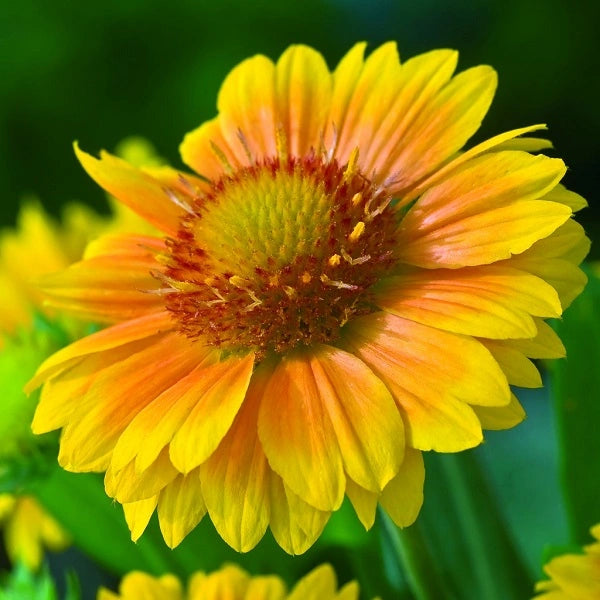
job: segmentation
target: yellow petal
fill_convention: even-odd
[[[170,314],[166,312],[160,312],[145,316],[110,327],[77,341],[53,354],[39,367],[35,375],[25,388],[26,393],[31,392],[46,380],[76,363],[80,359],[86,355],[114,349],[121,346],[168,331],[174,327]]]
[[[524,251],[537,241],[549,235],[568,219],[571,213],[569,208],[561,204],[535,200],[554,187],[566,170],[561,160],[517,152],[502,152],[483,155],[467,163],[463,169],[440,184],[428,190],[402,220],[397,241],[400,249],[400,258],[405,262],[428,268],[465,266],[490,263]]]
[[[497,75],[490,66],[478,66],[467,70],[454,77],[426,104],[407,130],[407,139],[393,158],[392,172],[397,172],[392,190],[399,193],[423,177],[430,173],[462,147],[477,130],[491,103],[497,84]]]
[[[65,469],[77,471],[105,469],[119,437],[137,414],[160,394],[191,371],[205,350],[179,334],[167,334],[163,338],[137,353],[103,370],[94,380],[81,400],[81,406],[74,410],[61,438],[59,461]]]
[[[321,533],[330,516],[330,512],[321,511],[311,506],[305,502],[288,487],[284,483],[281,478],[273,474],[270,480],[270,504],[271,508],[270,527],[274,537],[279,545],[288,553],[294,555],[302,554],[314,543]]]
[[[227,172],[245,165],[249,162],[248,158],[245,154],[241,143],[232,149],[225,139],[222,131],[220,118],[218,117],[204,123],[199,127],[185,135],[179,149],[183,162],[207,179],[216,182]]]
[[[110,466],[106,472],[104,481],[106,494],[123,504],[144,500],[154,497],[164,488],[177,477],[178,472],[172,465],[169,459],[167,449],[163,449],[156,461],[142,473],[136,472],[134,461],[132,461],[121,470],[116,471]]]
[[[340,591],[335,598],[335,600],[359,600],[359,595],[360,589],[358,584],[356,581],[352,581],[344,586]],[[374,600],[378,600],[376,597]]]
[[[400,72],[400,66],[397,48],[395,42],[388,42],[376,49],[363,61],[364,46],[357,45],[342,61],[334,74],[335,95],[330,118],[337,131],[337,146],[334,154],[341,164],[347,162],[355,148],[362,150],[369,147],[373,140],[373,135],[386,115],[399,91],[398,81]],[[363,158],[359,153],[359,163],[364,170]]]
[[[93,383],[105,370],[113,365],[146,348],[152,343],[154,339],[150,338],[115,348],[108,353],[102,352],[85,356],[74,366],[70,367],[67,372],[47,381],[42,389],[39,402],[32,423],[32,431],[37,434],[46,433],[64,426],[69,422],[74,412],[93,407],[93,401],[84,402],[87,392]]]
[[[474,407],[475,412],[480,421],[483,428],[490,430],[502,430],[511,428],[522,422],[526,418],[526,413],[515,395],[511,393],[511,401],[507,406],[501,407]]]
[[[422,235],[409,241],[405,236],[399,236],[398,242],[402,248],[400,255],[401,260],[409,264],[429,268],[443,267],[454,268],[488,264],[509,258],[528,249],[537,241],[549,235],[568,219],[571,213],[569,208],[559,204],[541,201],[526,201],[495,209],[487,210],[478,215],[462,218],[458,214],[455,222],[447,225],[429,234]]]
[[[283,357],[275,368],[264,393],[259,415],[259,436],[271,468],[279,474],[290,488],[304,500],[316,508],[325,511],[335,510],[340,506],[344,496],[345,482],[342,459],[334,429],[322,399],[322,394],[312,369],[310,354],[297,352]]]
[[[172,575],[165,575],[161,577],[154,577],[145,573],[134,571],[126,575],[122,581],[119,590],[120,596],[125,600],[141,599],[146,600],[182,600],[183,596],[182,592],[181,585],[176,577]]]
[[[512,258],[513,262],[517,259],[540,259],[545,260],[551,258],[559,258],[570,261],[577,266],[585,257],[589,251],[590,241],[586,236],[583,227],[573,219],[569,219],[549,236],[536,242],[533,246],[517,257]]]
[[[494,405],[507,405],[511,398],[506,378],[488,350],[474,339],[435,329],[385,313],[374,313],[354,320],[348,324],[342,344],[366,363],[384,382],[394,397],[402,413],[407,431],[408,445],[422,450],[457,451],[478,445],[482,439],[480,424],[469,404]]]
[[[277,116],[275,102],[275,67],[272,61],[264,56],[258,55],[242,62],[230,72],[221,87],[217,102],[222,133],[230,147],[239,147],[243,150],[240,135],[247,149],[255,160],[277,155],[276,131],[277,127]]]
[[[158,495],[147,499],[123,504],[124,515],[131,534],[132,541],[135,542],[139,539],[145,530],[153,513],[156,508],[158,500]]]
[[[213,600],[211,599],[236,600],[239,598],[245,599],[246,591],[251,580],[250,576],[240,568],[235,565],[227,565],[218,571],[207,575],[203,573],[195,573],[190,580],[189,585],[189,600]]]
[[[103,256],[123,256],[131,258],[147,258],[166,251],[165,241],[161,238],[147,235],[141,235],[130,233],[122,233],[116,234],[112,234],[104,235],[92,241],[86,246],[83,258],[88,259]]]
[[[160,267],[149,253],[146,257],[133,257],[125,255],[95,257],[74,264],[62,271],[41,278],[37,283],[44,292],[47,305],[80,318],[96,322],[118,322],[137,318],[148,314],[161,312],[164,306],[164,300],[155,293],[162,285],[151,273]]]
[[[337,579],[333,568],[328,564],[323,564],[313,570],[298,582],[289,595],[287,600],[335,600],[337,589]]]
[[[77,157],[88,174],[104,189],[160,230],[171,235],[175,235],[179,228],[181,218],[186,212],[171,200],[165,191],[163,183],[155,179],[140,169],[133,167],[126,162],[105,152],[98,159],[80,150],[76,143],[74,147]]]
[[[505,266],[472,267],[455,270],[444,269],[417,271],[400,276],[385,279],[379,287],[376,298],[377,304],[387,311],[399,316],[452,332],[496,339],[534,337],[536,329],[532,316],[555,317],[561,316],[562,310],[558,295],[552,287],[542,279],[508,266],[511,262]]]
[[[214,451],[230,427],[245,397],[254,364],[254,354],[249,354],[241,358],[232,357],[214,366],[207,375],[206,386],[197,396],[197,402],[175,434],[170,444],[170,456],[173,463],[182,473],[188,473],[207,459]]]
[[[402,65],[394,86],[390,84],[389,80],[381,83],[394,90],[393,104],[386,110],[382,105],[381,122],[379,128],[373,131],[371,142],[367,147],[364,163],[366,173],[377,172],[382,178],[391,176],[396,177],[401,174],[405,186],[409,184],[411,177],[410,172],[412,165],[420,159],[419,155],[408,156],[400,163],[397,158],[405,148],[414,143],[413,129],[422,111],[427,110],[428,106],[452,76],[456,67],[458,56],[457,51],[442,49],[422,54],[412,58]]]
[[[167,545],[171,548],[175,548],[201,520],[206,513],[206,508],[202,495],[199,471],[195,469],[186,475],[180,475],[162,490],[159,496],[158,505],[158,515],[161,532]]]
[[[260,402],[271,372],[263,363],[253,374],[246,398],[229,431],[213,454],[202,466],[200,470],[204,497],[211,519],[222,538],[238,552],[246,552],[252,549],[262,537],[269,523],[270,508],[269,501],[269,485],[270,469],[258,438],[257,425]]]
[[[576,212],[588,206],[587,201],[580,195],[567,189],[564,185],[558,184],[544,196],[544,199],[566,205],[574,212]]]
[[[523,151],[531,153],[553,148],[553,145],[551,141],[543,138],[531,137],[522,137],[508,140],[495,146],[492,150],[497,152],[499,151],[512,150]]]
[[[276,576],[264,576],[258,577],[254,576],[250,580],[243,600],[284,600],[286,597],[286,588],[282,580]]]
[[[375,519],[378,500],[378,494],[372,492],[363,488],[354,482],[349,478],[346,479],[346,493],[355,511],[357,516],[367,531],[373,526]]]
[[[137,413],[120,437],[113,453],[111,464],[114,469],[119,470],[126,466],[131,460],[136,459],[136,469],[140,472],[148,468],[156,459],[160,453],[170,442],[191,411],[196,406],[199,394],[209,389],[215,375],[223,375],[223,366],[218,366],[218,352],[207,351],[206,355],[199,360],[195,368],[159,395],[149,404]]]
[[[463,165],[474,158],[487,152],[496,151],[501,148],[504,143],[508,143],[521,135],[546,128],[546,124],[539,124],[531,126],[525,127],[513,130],[497,135],[482,142],[464,152],[459,153],[445,165],[433,172],[433,173],[403,196],[399,203],[399,206],[404,206],[419,196],[426,190],[441,182],[457,172]]]
[[[549,325],[540,319],[534,319],[537,327],[537,335],[530,339],[510,340],[510,346],[519,351],[529,358],[544,359],[548,359],[563,358],[566,354],[565,349],[559,337]]]
[[[527,271],[548,282],[556,291],[560,300],[563,309],[568,308],[575,298],[583,291],[588,280],[584,272],[577,266],[570,261],[559,259],[538,259],[526,257],[516,257],[515,266]]]
[[[348,107],[352,99],[363,68],[366,42],[359,42],[348,51],[340,61],[333,73],[332,79],[333,81],[331,105],[326,138],[326,148],[335,148],[335,144],[339,141],[338,134],[344,127]]]
[[[275,90],[278,120],[288,145],[290,153],[296,156],[302,156],[308,153],[311,148],[318,149],[324,132],[330,107],[332,87],[332,77],[322,55],[307,46],[295,45],[289,47],[281,56],[276,65],[275,81]]]
[[[321,401],[330,418],[340,449],[345,470],[352,479],[361,486],[373,492],[379,492],[397,473],[403,458],[404,446],[404,433],[402,420],[390,392],[365,364],[349,353],[327,346],[313,348],[309,361]]]
[[[521,387],[530,388],[535,388],[543,386],[541,377],[535,365],[521,352],[512,347],[510,341],[504,343],[500,341],[485,340],[481,340],[491,353],[502,369],[507,378],[509,384]]]
[[[423,491],[425,472],[422,455],[420,451],[408,447],[401,469],[394,479],[386,486],[380,498],[380,502],[382,506],[397,526],[404,527],[411,525],[416,519],[420,511],[423,501]]]

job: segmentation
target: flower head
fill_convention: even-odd
[[[577,266],[589,248],[582,228],[569,217],[586,202],[558,184],[566,169],[561,160],[528,153],[548,147],[546,140],[515,138],[543,126],[513,130],[461,152],[488,109],[497,83],[493,69],[479,66],[453,76],[457,53],[439,49],[400,64],[395,45],[386,43],[364,59],[364,44],[357,44],[331,74],[320,54],[302,45],[289,48],[275,64],[261,55],[243,62],[228,75],[218,96],[218,116],[184,137],[182,158],[200,177],[167,169],[142,171],[104,152],[99,160],[75,148],[82,165],[100,185],[163,232],[163,236],[110,236],[90,245],[85,260],[47,281],[53,304],[113,325],[55,354],[41,366],[30,387],[46,382],[33,424],[37,433],[63,427],[59,462],[74,471],[106,471],[106,492],[123,504],[135,540],[156,508],[166,542],[175,547],[207,512],[224,539],[238,550],[249,551],[270,527],[279,544],[291,553],[304,552],[314,541],[347,494],[364,526],[371,527],[379,502],[400,527],[413,523],[421,507],[424,473],[421,450],[458,451],[481,443],[483,428],[502,429],[519,423],[525,414],[508,385],[538,387],[542,380],[530,359],[563,356],[563,346],[543,318],[557,317],[586,283]]]
[[[545,572],[551,580],[537,582],[536,591],[542,594],[535,596],[536,600],[595,600],[600,597],[600,524],[591,528],[592,535],[595,539],[594,543],[584,547],[584,554],[566,554],[555,557],[543,567]]]
[[[3,526],[5,544],[8,556],[14,562],[21,561],[31,570],[37,570],[40,566],[45,548],[55,551],[63,550],[71,543],[68,535],[60,526],[39,504],[34,498],[26,495],[16,496],[5,494],[0,494],[0,522]]]
[[[305,600],[314,598],[320,600],[358,600],[359,589],[356,582],[349,583],[338,591],[336,576],[331,566],[324,564],[316,568],[300,580],[289,593],[283,581],[278,576],[251,576],[235,565],[228,565],[218,571],[208,574],[197,572],[190,578],[187,593],[184,592],[178,579],[172,575],[154,577],[142,572],[134,572],[127,574],[120,584],[119,595],[102,588],[98,594],[98,600],[136,600],[142,597],[176,600],[219,600],[224,597],[230,600],[242,600],[249,598],[256,600]]]

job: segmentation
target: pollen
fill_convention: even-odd
[[[350,318],[374,311],[371,287],[393,269],[397,217],[381,189],[373,184],[357,167],[357,154],[353,153],[347,165],[314,154],[296,159],[283,153],[277,158],[264,160],[228,173],[212,185],[210,192],[186,200],[191,209],[182,218],[177,236],[168,240],[167,270],[162,279],[172,288],[165,296],[166,307],[174,314],[180,330],[190,337],[229,351],[251,349],[260,357],[270,352],[283,353],[298,346],[334,341]],[[385,207],[367,221],[365,216],[371,204]]]

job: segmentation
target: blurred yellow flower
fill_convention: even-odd
[[[6,229],[0,233],[0,287],[2,291],[0,311],[0,333],[14,334],[19,326],[26,328],[31,327],[34,309],[46,313],[41,292],[33,283],[39,276],[61,270],[81,258],[86,244],[101,232],[102,218],[83,205],[71,204],[64,209],[62,222],[58,222],[47,214],[39,202],[32,200],[27,200],[19,212],[16,229]]]
[[[143,599],[170,600],[319,600],[358,600],[359,588],[356,582],[351,582],[338,591],[336,576],[331,566],[325,564],[316,568],[299,581],[291,592],[287,591],[284,581],[276,576],[251,576],[235,565],[229,565],[212,574],[196,573],[190,578],[187,593],[184,592],[178,579],[172,575],[156,577],[140,572],[131,572],[122,580],[118,595],[103,588],[98,592],[98,600],[139,600]]]
[[[30,570],[37,570],[41,563],[45,548],[54,551],[61,551],[70,545],[70,539],[68,535],[52,517],[48,515],[35,499],[29,496],[15,496],[8,494],[0,494],[0,523],[3,528],[5,544],[8,555],[12,562],[22,561]]]
[[[372,525],[379,502],[399,526],[411,525],[421,508],[424,471],[421,450],[455,452],[480,444],[483,428],[502,429],[519,423],[525,414],[509,386],[537,387],[542,379],[530,359],[563,357],[563,345],[543,319],[559,316],[586,283],[578,266],[590,247],[582,228],[571,217],[586,201],[558,184],[566,170],[562,160],[529,153],[550,146],[544,139],[515,139],[543,125],[513,130],[461,151],[486,114],[496,87],[496,73],[488,66],[473,67],[453,77],[458,53],[439,49],[400,63],[395,44],[388,43],[364,58],[365,44],[355,45],[331,73],[319,52],[304,46],[290,46],[276,63],[261,55],[244,61],[228,75],[217,98],[218,116],[187,135],[181,146],[182,159],[202,177],[166,169],[140,170],[103,151],[99,160],[75,148],[82,165],[103,188],[160,230],[163,235],[110,236],[90,245],[85,260],[46,280],[45,289],[53,306],[113,325],[64,349],[44,362],[29,388],[45,383],[33,425],[38,433],[63,428],[59,464],[72,471],[105,471],[106,492],[124,505],[134,540],[140,536],[155,508],[166,543],[175,547],[207,512],[221,535],[235,549],[246,552],[256,545],[269,525],[278,543],[289,553],[305,552],[347,494],[365,528]]]
[[[598,600],[600,596],[600,524],[591,528],[591,532],[596,541],[592,544],[585,546],[583,554],[566,554],[553,558],[544,567],[544,571],[551,578],[547,581],[542,581],[536,584],[536,592],[541,592],[534,600]]]

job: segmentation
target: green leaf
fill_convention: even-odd
[[[571,542],[579,544],[589,543],[589,528],[600,521],[600,436],[597,431],[600,417],[600,280],[588,267],[589,282],[586,289],[566,312],[563,320],[557,324],[557,330],[567,350],[567,359],[558,361],[553,372],[553,395],[557,427],[561,450],[561,474],[563,491],[567,508],[571,534]]]
[[[426,453],[426,471],[425,504],[419,519],[429,546],[435,549],[435,556],[445,581],[445,588],[462,600],[500,600],[529,597],[534,587],[509,533],[507,524],[498,506],[496,498],[484,474],[474,451],[465,451],[457,454]]]

